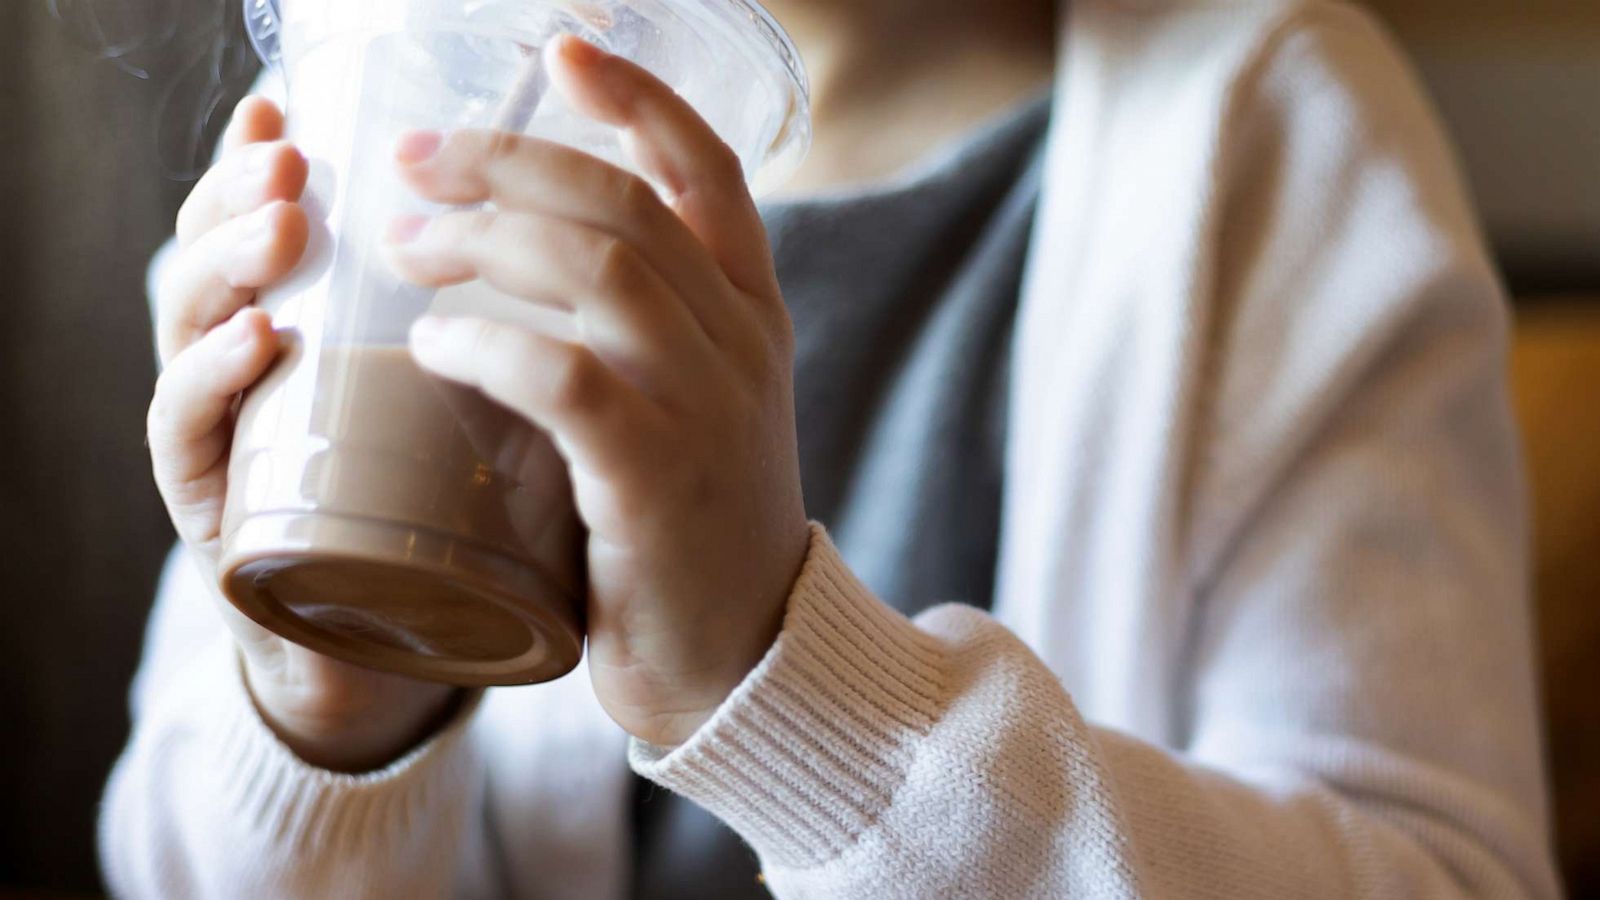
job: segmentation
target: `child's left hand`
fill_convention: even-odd
[[[477,319],[423,320],[412,332],[412,350],[421,365],[443,377],[475,386],[549,433],[569,465],[581,515],[590,529],[589,660],[595,691],[609,714],[628,732],[651,743],[676,746],[704,722],[771,647],[810,540],[798,469],[792,385],[792,327],[779,290],[765,232],[736,156],[682,99],[644,70],[572,37],[548,47],[545,61],[557,90],[580,112],[619,129],[636,165],[671,196],[669,206],[645,180],[572,149],[539,140],[489,132],[408,135],[397,152],[402,172],[419,195],[449,205],[492,203],[495,211],[447,213],[429,221],[398,221],[391,236],[391,255],[402,275],[423,285],[442,286],[480,278],[504,293],[572,310],[576,341]]]

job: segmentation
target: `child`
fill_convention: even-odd
[[[724,146],[670,91],[630,65],[569,38],[548,50],[555,86],[588,115],[626,131],[666,202],[637,179],[570,150],[474,132],[408,135],[393,161],[421,196],[498,210],[395,223],[388,251],[403,275],[429,286],[481,278],[516,295],[572,297],[580,341],[467,319],[423,321],[411,335],[414,358],[435,374],[476,387],[552,434],[568,461],[590,537],[589,667],[551,686],[475,694],[357,670],[260,633],[217,599],[213,581],[231,402],[271,364],[277,340],[252,296],[294,266],[305,243],[304,164],[268,102],[241,106],[222,158],[186,204],[159,298],[163,371],[149,419],[156,474],[186,549],[168,570],[134,697],[136,731],[108,789],[103,824],[106,873],[119,894],[155,897],[1008,897],[1554,897],[1531,667],[1521,487],[1502,374],[1507,313],[1439,129],[1393,48],[1361,12],[1331,3],[1077,0],[1057,20],[1048,0],[787,0],[770,4],[813,64],[818,144],[792,195],[757,210]]]

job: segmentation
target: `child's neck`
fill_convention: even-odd
[[[815,138],[811,155],[784,192],[797,194],[867,182],[893,174],[932,148],[1026,97],[1049,79],[1054,64],[1054,0],[769,0],[766,4],[794,37],[811,73]]]

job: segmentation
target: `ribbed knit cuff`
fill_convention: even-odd
[[[633,742],[629,759],[636,772],[699,803],[739,833],[771,864],[802,868],[828,861],[847,849],[890,805],[920,743],[942,710],[941,650],[937,640],[879,601],[851,574],[821,526],[814,526],[808,557],[791,595],[782,631],[769,653],[706,724],[677,749]]]
[[[231,815],[227,818],[272,835],[273,843],[288,842],[303,848],[405,846],[429,813],[454,804],[471,791],[478,764],[466,743],[466,733],[482,695],[474,692],[444,729],[408,754],[383,769],[357,775],[336,773],[306,764],[269,729],[252,700],[236,656],[230,653],[229,673],[208,697],[213,707],[201,741],[209,775]]]

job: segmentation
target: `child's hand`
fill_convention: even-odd
[[[398,153],[403,174],[422,196],[444,204],[493,204],[494,212],[451,212],[430,221],[398,221],[390,238],[394,263],[408,279],[436,287],[479,278],[506,293],[572,310],[576,341],[476,319],[423,320],[413,332],[413,352],[423,367],[478,388],[549,432],[569,465],[590,538],[589,659],[596,695],[617,723],[645,741],[678,744],[705,721],[767,651],[780,628],[785,602],[808,548],[809,532],[801,497],[793,406],[791,325],[777,285],[766,236],[736,157],[680,97],[635,65],[569,37],[551,45],[545,58],[555,85],[580,112],[619,128],[638,166],[671,195],[669,207],[644,180],[570,148],[488,132],[408,135]]]
[[[277,347],[268,314],[251,306],[257,290],[282,278],[298,263],[308,240],[308,220],[297,202],[308,178],[306,161],[281,139],[284,117],[272,103],[252,97],[240,105],[225,141],[223,156],[192,192],[177,220],[178,250],[159,289],[158,342],[164,367],[147,420],[155,477],[178,533],[215,584],[235,396],[253,384],[273,363]],[[383,764],[411,747],[455,696],[450,689],[366,671],[323,657],[273,636],[221,601],[220,606],[241,646],[253,696],[279,735],[307,761],[331,768],[358,770]]]

